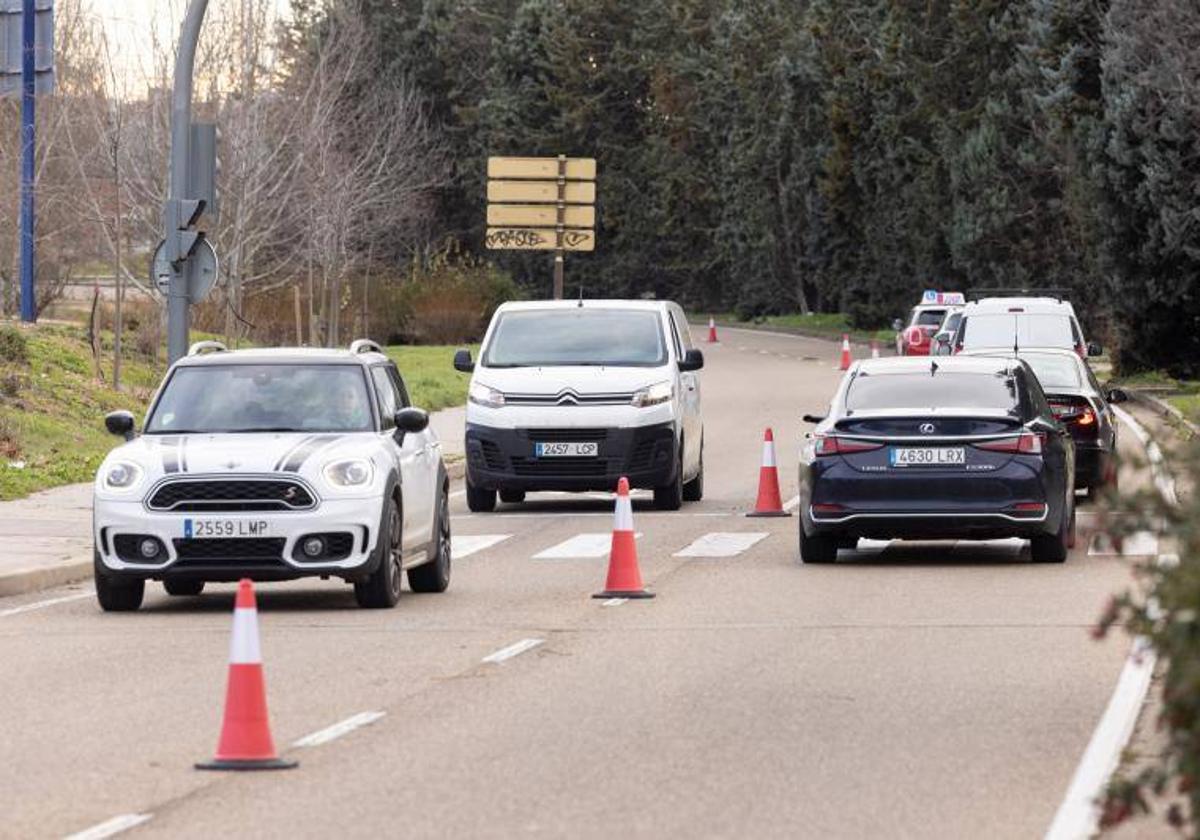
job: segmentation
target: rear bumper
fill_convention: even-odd
[[[1102,485],[1110,474],[1113,464],[1113,457],[1112,453],[1100,446],[1087,446],[1076,442],[1076,472],[1075,487],[1082,488]]]
[[[639,427],[578,429],[574,434],[565,429],[546,430],[554,440],[598,441],[600,454],[594,458],[534,458],[534,444],[545,438],[536,429],[508,429],[468,424],[466,434],[467,476],[473,486],[493,490],[517,490],[612,491],[622,476],[629,478],[631,487],[649,489],[670,484],[674,480],[677,467],[677,435],[673,423]]]
[[[996,539],[1014,537],[1028,538],[1055,532],[1056,525],[1052,524],[1047,509],[1035,517],[1018,515],[1005,511],[959,513],[933,510],[900,512],[848,513],[814,518],[811,508],[806,510],[803,518],[806,532],[810,534],[834,534],[862,538],[891,539]]]

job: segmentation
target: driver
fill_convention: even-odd
[[[366,426],[368,421],[367,410],[361,389],[357,389],[348,383],[339,385],[335,389],[329,407],[328,415],[331,427],[341,429],[360,429]]]

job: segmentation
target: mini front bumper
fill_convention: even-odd
[[[288,579],[313,576],[331,576],[357,579],[373,571],[370,566],[382,517],[381,499],[323,499],[315,510],[300,512],[267,512],[161,513],[147,510],[140,500],[118,501],[96,498],[94,502],[94,537],[97,556],[105,570],[114,575],[148,578],[186,577],[210,580],[234,580],[245,575],[257,579]],[[232,538],[225,544],[233,548],[213,560],[195,556],[210,552],[188,552],[189,556],[180,557],[180,549],[186,542],[203,543],[206,539],[188,539],[187,534],[196,530],[196,520],[217,520],[234,524]],[[353,537],[349,553],[333,561],[296,562],[297,543],[308,534],[350,533]],[[116,539],[124,534],[157,538],[166,551],[168,559],[134,563],[117,556]],[[238,545],[242,540],[273,539],[280,550],[265,552],[259,548],[238,554]]]

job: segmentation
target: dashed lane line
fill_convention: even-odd
[[[535,555],[533,559],[588,559],[604,557],[609,554],[612,543],[612,532],[580,534],[553,546]],[[635,537],[640,538],[643,534],[637,533]]]
[[[146,822],[152,818],[152,814],[146,813],[121,815],[69,836],[65,840],[102,840],[116,835]]]
[[[3,618],[42,609],[59,604],[90,598],[95,595],[94,589],[81,593],[44,600],[0,611],[0,618]]]
[[[360,713],[316,732],[310,734],[294,742],[293,747],[300,748],[313,747],[325,744],[344,736],[358,729],[371,724],[384,717],[386,713],[382,711],[371,711]]]
[[[783,510],[790,512],[799,507],[800,501],[800,495],[795,495],[786,501],[783,505]]]
[[[483,658],[482,663],[499,664],[507,660],[529,651],[543,644],[545,640],[537,638],[527,638],[499,650]]]
[[[715,558],[737,557],[770,535],[765,532],[713,532],[702,536],[683,549],[675,553],[675,557]]]
[[[451,555],[456,559],[461,559],[485,550],[511,538],[512,534],[487,534],[483,535],[452,535]]]

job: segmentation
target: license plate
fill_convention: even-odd
[[[188,518],[183,520],[183,539],[205,539],[265,537],[272,535],[270,524],[267,520],[207,518]]]
[[[536,442],[535,447],[535,457],[540,458],[565,457],[597,457],[599,446],[598,442]]]
[[[926,466],[936,467],[965,465],[965,449],[961,447],[894,447],[890,449],[889,458],[891,466],[895,467]]]

